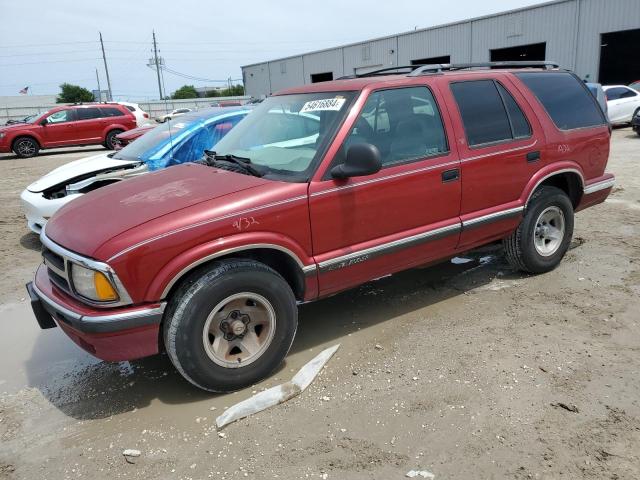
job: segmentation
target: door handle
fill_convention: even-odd
[[[441,178],[442,176],[442,182],[445,183],[454,181],[459,179],[460,175],[460,173],[459,169],[453,169],[442,172]]]
[[[534,162],[540,159],[541,155],[540,156],[540,151],[534,151],[526,154],[526,158],[527,162]]]

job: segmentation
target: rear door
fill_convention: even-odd
[[[440,258],[453,251],[458,241],[460,196],[459,162],[455,147],[451,148],[447,139],[451,136],[452,128],[447,116],[441,114],[434,92],[427,85],[379,90],[371,92],[332,164],[318,181],[310,183],[310,209],[314,255],[319,266],[319,288],[322,296],[362,283],[371,279]],[[381,153],[383,168],[376,174],[339,181],[330,177],[330,168],[344,161],[349,146],[356,143],[374,144]]]
[[[76,139],[74,143],[100,143],[103,139],[102,134],[105,124],[105,120],[99,108],[91,106],[85,107],[76,107],[76,122],[75,122]]]
[[[447,100],[450,111],[455,118],[456,138],[461,160],[462,190],[461,215],[463,229],[460,241],[460,248],[491,239],[511,230],[518,224],[522,211],[519,199],[529,180],[540,167],[544,156],[544,136],[541,126],[528,103],[505,75],[480,78],[476,74],[461,80],[441,79],[443,90],[447,92]]]

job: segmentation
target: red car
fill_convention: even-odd
[[[101,144],[110,149],[114,148],[115,136],[122,132],[136,127],[136,120],[134,116],[126,107],[116,104],[88,104],[56,107],[41,115],[32,117],[27,122],[0,127],[0,153],[8,153],[13,151],[18,157],[25,158],[37,156],[41,149]]]
[[[611,134],[605,116],[586,86],[572,73],[538,61],[509,69],[503,64],[410,67],[293,88],[267,98],[198,163],[182,165],[98,189],[65,206],[53,216],[41,234],[44,260],[28,288],[36,318],[44,329],[58,325],[82,348],[104,360],[128,360],[166,351],[178,371],[198,388],[226,392],[256,383],[281,363],[292,343],[297,327],[297,303],[315,300],[401,270],[435,263],[491,242],[502,241],[507,259],[517,269],[539,275],[558,266],[572,239],[575,213],[604,201],[614,185],[614,176],[606,172]]]
[[[114,150],[120,150],[133,141],[146,133],[158,125],[153,124],[149,124],[151,125],[146,125],[123,132],[118,134],[115,139],[114,146]]]

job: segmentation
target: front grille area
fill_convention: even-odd
[[[67,279],[63,277],[57,273],[48,266],[47,270],[50,281],[59,288],[63,290],[68,293],[70,293],[70,288]]]
[[[72,294],[69,280],[70,272],[68,272],[69,265],[61,255],[43,246],[42,254],[44,262],[47,267],[47,272],[50,280],[54,285],[67,293]]]

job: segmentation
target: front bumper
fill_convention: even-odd
[[[50,217],[60,208],[74,199],[83,195],[81,194],[68,195],[58,199],[46,199],[41,192],[32,192],[25,189],[20,195],[21,204],[27,220],[28,226],[34,232],[39,234]]]
[[[41,265],[36,273],[35,280],[27,285],[33,311],[41,328],[53,328],[57,325],[77,344],[86,351],[103,360],[112,361],[131,360],[157,354],[159,350],[159,330],[166,303],[104,310],[94,309],[73,299],[53,285],[49,280],[45,267]]]

